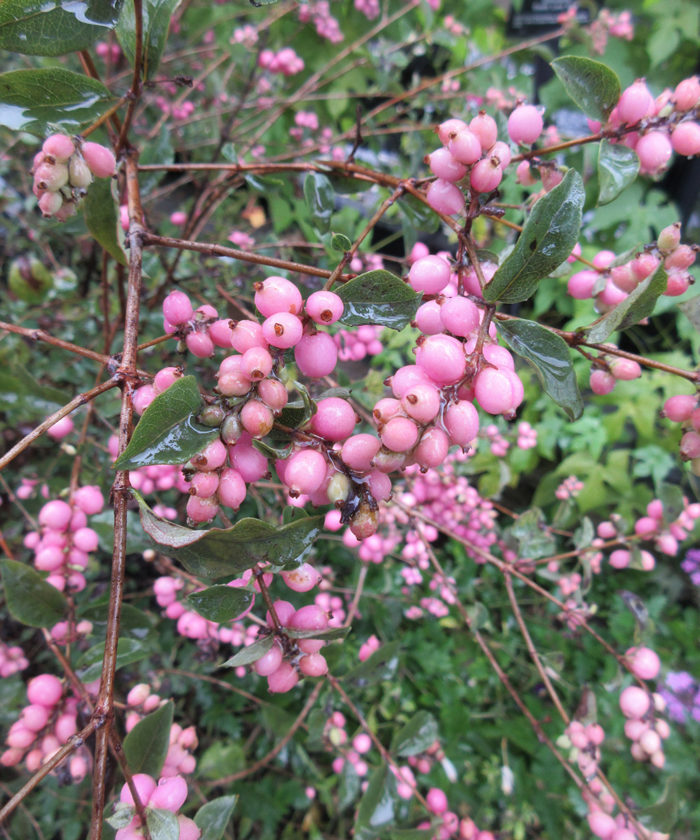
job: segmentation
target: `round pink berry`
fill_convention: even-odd
[[[41,674],[30,681],[27,688],[27,698],[31,704],[36,704],[50,708],[56,705],[61,698],[63,690],[61,681],[56,676],[48,674]]]
[[[430,206],[438,212],[447,215],[452,215],[464,212],[465,206],[465,198],[461,190],[452,183],[444,179],[438,178],[430,184],[426,193],[426,198]]]
[[[685,121],[676,126],[671,135],[671,141],[674,151],[679,154],[687,157],[691,157],[700,154],[700,125],[696,122]]]
[[[512,141],[517,144],[522,144],[529,145],[535,142],[539,137],[543,129],[543,121],[539,110],[533,105],[520,105],[514,109],[508,120],[508,133]]]
[[[179,776],[174,776],[167,778],[161,778],[158,783],[149,800],[149,806],[155,808],[161,808],[175,813],[184,803],[187,797],[187,784],[183,777]]]
[[[453,337],[445,335],[434,335],[426,338],[416,350],[416,363],[438,386],[456,384],[464,376],[466,369],[466,359],[462,343]]]
[[[67,529],[72,517],[72,510],[69,504],[61,500],[53,500],[44,504],[39,513],[39,522],[43,527],[58,531],[63,531]]]
[[[333,292],[323,290],[312,293],[306,301],[305,306],[306,312],[315,323],[329,325],[339,320],[342,316],[344,309],[344,305],[341,297]]]
[[[651,131],[640,138],[635,148],[640,161],[640,171],[645,174],[655,175],[659,173],[665,168],[673,153],[673,147],[667,134],[661,131]]]
[[[193,308],[188,296],[184,292],[178,291],[173,291],[163,300],[163,314],[165,319],[172,325],[177,326],[188,322],[193,316]]]
[[[53,157],[57,162],[66,163],[70,157],[74,154],[75,148],[73,140],[68,135],[58,134],[53,134],[46,139],[42,146],[42,150],[45,155]]]
[[[301,313],[303,306],[302,296],[297,287],[290,281],[285,278],[277,276],[271,276],[256,285],[254,300],[256,306],[263,316],[267,317],[282,312],[297,314]]]
[[[428,164],[431,170],[437,177],[450,182],[455,182],[463,178],[467,170],[465,165],[454,158],[452,154],[445,148],[441,148],[429,154],[425,160]]]
[[[480,111],[479,114],[470,121],[469,126],[470,131],[477,135],[483,151],[487,151],[495,144],[498,138],[498,128],[494,119],[483,111]]]
[[[335,369],[338,351],[337,346],[332,337],[326,333],[319,332],[317,333],[303,336],[294,349],[295,361],[301,373],[312,378],[320,378],[328,375]]]
[[[625,717],[639,720],[644,717],[650,706],[650,698],[648,693],[643,689],[637,686],[629,686],[622,691],[620,698],[620,707]]]
[[[97,177],[110,177],[114,175],[116,171],[116,160],[113,152],[109,149],[99,144],[90,141],[82,143],[81,151],[86,163],[92,172]]]
[[[480,159],[482,152],[482,148],[480,140],[478,136],[467,128],[465,128],[454,135],[450,140],[448,145],[449,153],[453,159],[463,165],[471,165],[475,163]]]
[[[355,410],[347,400],[337,397],[329,397],[318,402],[316,412],[311,419],[310,423],[311,431],[327,440],[334,442],[344,440],[352,434],[357,421]]]

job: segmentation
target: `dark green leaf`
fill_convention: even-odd
[[[223,663],[221,667],[236,667],[248,665],[256,661],[269,651],[273,645],[274,641],[274,636],[268,635],[243,648],[227,661]]]
[[[166,703],[140,720],[126,736],[123,743],[124,752],[129,769],[132,774],[139,773],[145,773],[157,779],[163,766],[168,751],[170,740],[170,732],[173,720],[174,710],[173,700],[168,700]]]
[[[426,204],[409,194],[404,194],[399,203],[399,208],[405,216],[409,225],[415,229],[419,229],[422,233],[430,233],[436,231],[439,225],[439,219],[435,212]]]
[[[352,246],[351,240],[343,234],[339,233],[332,234],[331,243],[331,247],[335,250],[342,252],[346,252],[350,250]]]
[[[195,416],[203,404],[194,376],[185,376],[178,379],[165,391],[157,396],[144,412],[137,425],[126,449],[114,464],[114,469],[127,470],[149,465],[185,463],[219,435],[219,430],[204,426],[196,421]]]
[[[326,233],[330,230],[330,222],[335,204],[335,197],[332,185],[327,177],[321,173],[309,172],[304,181],[304,192],[307,205],[311,213],[314,225],[319,232]]]
[[[145,644],[140,640],[128,637],[123,637],[118,640],[117,669],[151,656],[153,652],[151,647]],[[102,670],[102,665],[104,653],[104,643],[100,643],[87,650],[79,659],[77,671],[79,677],[85,682],[90,682],[100,677]]]
[[[535,322],[522,319],[513,319],[497,323],[498,330],[510,348],[533,366],[545,391],[567,414],[571,420],[581,417],[583,406],[568,346],[562,338]]]
[[[353,684],[360,689],[379,682],[392,679],[397,670],[399,662],[399,641],[393,641],[383,645],[367,659],[349,671],[344,678],[344,682]]]
[[[84,215],[87,228],[100,245],[122,265],[128,264],[120,239],[122,229],[119,218],[117,204],[112,193],[112,179],[97,178],[89,188],[83,204]]]
[[[438,736],[437,722],[429,712],[422,710],[414,715],[400,730],[396,731],[391,743],[391,752],[401,757],[413,756],[425,752],[436,740]]]
[[[131,636],[138,639],[144,639],[153,628],[154,619],[148,614],[128,603],[124,603],[121,608],[120,625],[120,634]],[[107,625],[109,601],[105,596],[101,601],[93,602],[80,608],[79,613],[80,618],[89,620],[95,624]],[[91,517],[91,528],[93,523]],[[110,546],[109,553],[112,550]]]
[[[327,176],[335,192],[342,194],[352,194],[367,191],[376,185],[373,181],[362,179],[358,177],[342,174],[329,170]]]
[[[293,443],[289,442],[281,446],[272,445],[270,442],[256,439],[252,439],[252,443],[253,447],[263,454],[266,458],[284,459],[288,458],[293,448]],[[278,418],[281,423],[288,425],[279,418]]]
[[[165,44],[167,40],[170,21],[181,0],[143,0],[143,44],[142,61],[143,75],[146,80],[150,80],[157,71]],[[135,59],[135,29],[134,4],[130,0],[124,4],[115,32],[121,46],[132,67]]]
[[[581,176],[570,168],[560,183],[536,202],[513,249],[485,288],[484,297],[487,302],[501,301],[507,303],[521,302],[528,299],[535,291],[539,282],[569,257],[578,237],[585,195]]]
[[[200,840],[221,840],[233,813],[238,798],[236,794],[220,797],[209,801],[199,809],[193,820],[202,832]]]
[[[100,548],[111,555],[114,541],[114,513],[110,508],[90,518],[90,526],[98,533]],[[127,513],[127,554],[141,554],[152,546],[141,527],[138,514],[130,509]]]
[[[102,83],[86,76],[58,67],[30,70],[16,70],[0,74],[0,124],[14,131],[25,131],[43,137],[51,126],[61,126],[67,131],[76,133],[93,122],[116,101]]]
[[[300,564],[320,532],[323,520],[322,516],[307,517],[279,527],[254,518],[243,518],[230,528],[198,530],[185,527],[156,516],[140,496],[134,492],[141,509],[141,522],[146,533],[160,547],[162,552],[177,559],[192,573],[208,579],[235,577],[258,563],[269,563],[274,567],[294,566]]]
[[[90,0],[86,3],[73,0],[3,0],[0,4],[0,48],[28,55],[56,56],[88,48],[97,38],[105,38],[116,23],[123,0]]]
[[[349,326],[368,324],[375,324],[396,329],[402,329],[412,320],[420,303],[421,295],[415,292],[397,276],[387,270],[373,270],[357,276],[337,290],[337,294],[342,298],[344,305],[344,313],[340,322]]]
[[[600,318],[597,322],[583,331],[587,341],[593,343],[604,342],[613,332],[624,329],[637,323],[652,314],[658,298],[666,290],[667,275],[662,265],[655,273],[643,281],[619,304]]]
[[[59,389],[40,384],[25,368],[18,364],[7,365],[4,361],[0,369],[0,394],[2,394],[3,412],[10,412],[14,415],[15,411],[20,415],[23,422],[31,418],[52,413],[68,401],[67,395]]]
[[[151,836],[151,840],[179,840],[180,830],[176,815],[173,812],[163,809],[146,808],[146,821]]]
[[[680,794],[678,777],[672,776],[667,779],[663,794],[656,803],[637,812],[642,818],[642,822],[657,831],[667,833],[672,831],[678,820]]]
[[[64,618],[67,610],[66,599],[62,593],[42,578],[40,574],[26,564],[8,559],[3,559],[1,563],[6,605],[9,612],[19,622],[34,627],[50,627]]]
[[[609,68],[600,62],[580,56],[564,56],[554,60],[551,65],[569,95],[589,118],[605,122],[619,99],[621,91],[620,82],[616,74]]]
[[[371,775],[368,786],[359,804],[353,833],[353,837],[357,840],[373,840],[378,837],[395,822],[395,810],[397,802],[396,783],[393,775],[385,764],[381,764]]]
[[[253,599],[253,593],[242,589],[221,584],[213,586],[198,592],[191,593],[186,599],[188,605],[206,619],[213,622],[222,623],[236,619],[249,607]]]
[[[612,144],[604,139],[600,141],[598,157],[598,173],[599,189],[598,206],[603,205],[612,201],[628,186],[635,180],[639,170],[639,159],[635,151],[620,143]]]
[[[316,404],[311,398],[307,389],[302,382],[295,381],[294,385],[301,399],[287,404],[278,417],[279,423],[290,428],[298,428],[302,426],[315,414],[317,409]]]

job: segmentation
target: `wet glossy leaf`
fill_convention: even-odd
[[[558,336],[535,322],[522,319],[513,319],[497,323],[498,330],[510,348],[533,366],[545,391],[567,414],[572,421],[582,415],[583,405],[579,391],[568,345]]]
[[[274,642],[274,636],[270,635],[256,641],[252,644],[242,649],[227,661],[223,663],[221,667],[236,667],[248,665],[256,661],[271,649]]]
[[[402,728],[395,733],[391,743],[391,752],[401,757],[417,755],[426,751],[436,740],[438,736],[437,722],[429,712],[422,710],[414,715]]]
[[[43,0],[4,0],[0,5],[0,48],[28,55],[56,56],[90,47],[97,38],[106,38],[109,32],[115,25],[118,18],[122,0]]]
[[[359,688],[363,688],[381,681],[392,679],[397,670],[399,662],[399,641],[393,641],[383,645],[367,659],[349,671],[344,677],[344,681],[353,684]]]
[[[90,124],[112,105],[116,100],[102,83],[86,76],[58,67],[31,70],[16,70],[0,74],[0,124],[14,131],[26,131],[44,138],[50,125],[63,127],[68,132],[79,133],[80,129]]]
[[[599,146],[598,163],[599,196],[597,202],[599,206],[611,202],[630,184],[635,180],[639,170],[639,159],[635,151],[622,144],[612,144],[602,139]]]
[[[143,0],[143,44],[142,61],[143,75],[146,80],[151,79],[157,71],[165,44],[167,40],[170,21],[181,0]],[[115,31],[120,44],[132,67],[135,59],[135,23],[133,2],[129,1],[125,3]]]
[[[616,74],[609,68],[600,62],[580,56],[564,56],[554,60],[551,65],[569,95],[589,118],[605,122],[619,99],[621,91],[620,82]]]
[[[151,656],[153,652],[152,648],[141,640],[125,637],[118,640],[117,665],[118,669]],[[104,653],[104,642],[92,647],[81,656],[78,662],[77,672],[79,677],[85,682],[91,682],[99,677],[102,671],[102,665]]]
[[[202,832],[199,840],[221,840],[228,824],[233,814],[238,797],[237,794],[215,798],[199,808],[193,820]]]
[[[315,172],[309,172],[304,181],[304,192],[307,205],[311,213],[314,225],[319,232],[326,233],[330,230],[330,222],[335,204],[335,197],[332,185],[325,175]]]
[[[230,587],[226,585],[216,585],[188,595],[186,601],[188,605],[207,620],[219,623],[231,621],[241,615],[250,605],[253,599],[253,593],[239,588]]]
[[[123,747],[129,770],[133,773],[145,773],[157,779],[163,766],[169,747],[171,726],[173,721],[174,709],[174,701],[170,700],[140,720],[126,736],[123,743]]]
[[[146,812],[146,819],[148,828],[151,836],[151,840],[179,840],[180,834],[180,830],[176,815],[172,812],[164,809],[159,809],[149,808]]]
[[[507,303],[521,302],[528,299],[535,291],[539,282],[568,258],[578,238],[585,195],[581,177],[574,169],[569,169],[561,182],[535,204],[512,251],[497,270],[493,278],[485,287],[484,297],[487,302],[501,301]]]
[[[97,178],[89,188],[83,204],[83,210],[87,228],[100,245],[122,265],[127,265],[128,261],[121,244],[122,230],[118,212],[118,205],[112,193],[112,180],[105,178]]]
[[[165,391],[156,397],[144,412],[125,451],[114,464],[115,469],[126,470],[154,464],[178,464],[185,463],[219,435],[219,431],[198,423],[195,418],[203,403],[194,376],[185,376],[178,379]]]
[[[627,328],[652,314],[659,296],[666,290],[667,280],[667,274],[661,265],[653,275],[641,282],[633,292],[614,308],[607,313],[591,326],[583,331],[587,341],[594,343],[604,342],[613,332]]]
[[[40,574],[28,565],[14,560],[6,559],[1,561],[2,575],[7,610],[19,622],[34,627],[50,627],[64,618],[67,610],[67,601],[62,593],[44,580]]]
[[[352,243],[348,237],[340,233],[336,233],[332,235],[331,242],[331,246],[335,251],[345,252],[351,249]]]
[[[344,304],[344,313],[340,323],[350,326],[369,324],[375,324],[400,330],[413,319],[421,299],[421,295],[415,292],[397,276],[383,269],[370,271],[359,275],[336,290]]]
[[[244,518],[228,529],[215,528],[204,530],[191,529],[156,516],[140,496],[134,492],[141,509],[141,521],[143,528],[164,554],[176,558],[192,573],[208,579],[234,578],[258,563],[269,563],[274,567],[294,566],[300,564],[320,532],[323,521],[323,516],[307,517],[278,527],[258,519]]]
[[[356,840],[373,840],[378,837],[395,823],[397,799],[395,778],[386,765],[382,764],[371,775],[368,786],[359,804],[353,835]]]

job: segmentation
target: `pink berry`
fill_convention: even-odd
[[[417,464],[422,467],[435,468],[441,465],[447,456],[450,444],[450,440],[445,432],[440,428],[433,426],[424,431],[417,446],[414,451],[413,456]]]
[[[274,643],[272,647],[255,662],[253,664],[252,668],[259,676],[268,676],[276,672],[282,663],[283,657],[282,649],[278,643]]]
[[[589,812],[588,818],[589,828],[594,835],[602,840],[609,840],[617,827],[615,820],[607,814],[598,810]]]
[[[486,151],[492,147],[497,140],[498,134],[498,130],[497,125],[494,119],[483,111],[480,111],[479,114],[470,121],[469,126],[470,131],[476,134],[481,144],[482,150]]]
[[[104,506],[104,499],[101,491],[99,487],[95,485],[86,485],[77,489],[72,498],[74,504],[87,515],[93,515],[101,512]]]
[[[449,151],[444,147],[433,152],[426,156],[425,161],[429,165],[432,172],[438,177],[442,179],[453,183],[463,178],[467,171],[466,166],[455,159]]]
[[[257,387],[258,396],[265,404],[275,412],[281,411],[286,405],[288,401],[288,393],[286,387],[281,381],[275,379],[267,378],[258,382]]]
[[[92,172],[97,177],[110,177],[114,175],[116,171],[116,160],[111,150],[99,144],[90,141],[82,143],[81,151],[86,163]]]
[[[664,405],[663,412],[667,418],[674,422],[684,422],[689,419],[697,404],[697,399],[695,395],[679,395],[669,398]]]
[[[215,347],[212,340],[207,332],[192,331],[186,335],[185,342],[189,351],[198,358],[208,358],[214,354]]]
[[[384,446],[394,452],[405,452],[411,449],[416,443],[418,439],[418,430],[416,424],[407,417],[392,417],[380,432],[380,437]]]
[[[202,499],[196,496],[190,496],[187,502],[186,509],[187,515],[193,522],[198,523],[208,522],[214,518],[218,512],[218,504],[214,498],[206,498]]]
[[[178,815],[177,819],[179,832],[178,836],[178,840],[199,840],[202,835],[200,828],[197,825],[194,820],[191,819],[182,815]]]
[[[257,321],[243,320],[237,322],[232,332],[231,339],[231,346],[237,351],[242,354],[247,350],[254,346],[267,347],[267,343],[264,338],[262,332],[262,327]]]
[[[341,457],[344,463],[351,469],[361,472],[369,471],[371,467],[371,461],[379,450],[381,445],[379,440],[371,434],[361,433],[352,436],[345,441],[341,450]]]
[[[149,806],[155,808],[162,808],[174,813],[183,805],[187,797],[187,784],[183,777],[179,776],[174,776],[167,778],[161,778],[151,796],[149,802]]]
[[[538,179],[529,161],[525,160],[519,163],[516,169],[516,179],[518,183],[524,186],[531,186],[537,183]]]
[[[612,552],[609,559],[609,563],[613,568],[620,569],[628,567],[631,561],[631,555],[629,551],[623,549],[619,549]]]
[[[471,165],[475,163],[480,159],[482,152],[482,146],[479,137],[469,129],[465,128],[450,139],[448,146],[450,156],[461,165]],[[443,177],[437,171],[436,173],[439,177]]]
[[[297,315],[287,312],[280,312],[270,316],[263,322],[262,329],[264,338],[271,346],[283,349],[287,349],[293,347],[301,340],[303,332],[303,326],[300,319]]]
[[[225,318],[216,321],[208,325],[207,330],[208,334],[215,346],[229,350],[232,346],[232,329],[230,320]]]
[[[609,393],[614,389],[616,381],[615,377],[606,370],[598,369],[592,371],[590,378],[590,386],[592,391],[598,395],[605,395]]]
[[[456,336],[467,337],[477,330],[480,322],[480,315],[477,307],[470,299],[460,296],[456,296],[445,301],[440,308],[440,316],[445,329]]]
[[[273,359],[269,351],[263,347],[253,346],[244,352],[241,358],[239,370],[241,374],[252,382],[258,382],[266,378],[271,373],[273,366]],[[285,318],[284,313],[276,316],[271,316],[272,319],[278,318]],[[298,321],[297,316],[289,315],[288,318],[293,318]],[[299,321],[299,328],[301,332],[301,326]],[[271,319],[267,319],[266,324]]]
[[[437,132],[441,143],[446,146],[450,141],[458,132],[467,128],[467,124],[461,120],[453,118],[451,118],[440,124],[437,128]]]
[[[505,372],[490,368],[483,368],[477,376],[474,385],[475,397],[481,407],[490,414],[498,414],[510,411],[513,406],[513,393],[511,384]]]
[[[543,121],[539,110],[533,105],[520,105],[514,109],[508,120],[508,133],[512,141],[517,144],[522,144],[529,145],[535,142],[539,137],[543,129]]]
[[[503,172],[499,159],[495,156],[481,159],[472,169],[470,176],[470,183],[472,188],[475,192],[484,193],[490,192],[496,189],[502,180]]]
[[[651,131],[640,138],[636,146],[636,151],[640,161],[640,171],[645,174],[655,175],[659,173],[665,168],[673,153],[673,149],[669,136],[661,131]]]
[[[431,255],[418,260],[411,266],[408,277],[409,284],[414,290],[428,294],[438,294],[449,284],[451,271],[449,263],[442,257],[435,255]]]
[[[428,383],[418,383],[406,392],[401,400],[401,405],[408,416],[422,424],[426,424],[432,421],[438,414],[441,404],[440,392],[436,387]]]
[[[627,381],[635,379],[641,376],[641,368],[638,363],[633,360],[623,358],[619,358],[610,363],[610,370],[616,380],[620,380]]]
[[[637,686],[629,686],[622,691],[620,698],[620,707],[625,717],[639,720],[644,717],[650,706],[650,698],[647,692],[643,689]]]
[[[679,154],[687,157],[691,157],[700,154],[700,125],[696,122],[685,121],[676,126],[671,135],[671,141],[674,151]]]
[[[438,212],[447,215],[452,215],[464,212],[465,206],[465,199],[461,190],[452,183],[444,179],[438,178],[430,184],[426,193],[426,198],[430,206]]]
[[[700,101],[700,79],[696,76],[682,80],[676,87],[673,96],[673,101],[677,110],[683,112],[692,110]]]
[[[333,292],[323,290],[312,293],[306,301],[305,306],[306,312],[315,323],[329,325],[339,320],[342,316],[344,309],[342,298]]]
[[[27,698],[31,704],[36,704],[50,708],[56,705],[61,698],[63,690],[61,681],[53,675],[47,674],[41,674],[30,681],[27,688]]]
[[[63,531],[67,529],[72,517],[72,509],[67,503],[61,500],[53,500],[44,504],[39,513],[39,522],[43,527],[58,531]]]
[[[304,592],[309,591],[315,587],[321,579],[321,575],[308,563],[304,563],[297,568],[290,571],[282,571],[281,575],[286,585],[295,592]]]
[[[274,424],[274,417],[271,411],[265,404],[258,400],[254,399],[249,399],[244,405],[240,413],[240,420],[243,427],[253,438],[262,438],[270,432]]]
[[[438,386],[456,384],[464,376],[466,369],[466,359],[462,343],[455,338],[445,335],[435,335],[426,338],[416,350],[416,363]]]
[[[172,325],[177,326],[188,322],[193,316],[193,309],[189,298],[184,292],[178,291],[173,291],[163,300],[163,314],[166,320]]]
[[[317,677],[322,676],[328,672],[328,666],[324,657],[319,653],[313,653],[303,656],[299,662],[299,668],[303,675]]]
[[[46,192],[38,199],[38,206],[43,216],[47,218],[56,215],[63,205],[64,201],[62,194],[59,192]]]
[[[630,125],[634,125],[645,117],[653,114],[654,108],[654,99],[643,79],[638,79],[623,92],[617,105],[617,115],[621,122]]]
[[[444,424],[452,443],[464,447],[468,446],[478,435],[479,427],[479,419],[477,410],[472,403],[465,400],[461,400],[449,407],[444,413]]]
[[[337,346],[330,335],[326,333],[319,332],[317,333],[303,336],[294,349],[295,361],[301,373],[312,378],[319,378],[329,375],[335,368],[337,360]]]
[[[263,316],[267,317],[282,312],[297,314],[301,313],[303,306],[301,294],[296,286],[284,277],[272,276],[267,278],[261,283],[256,284],[256,289],[254,298],[256,306]]]
[[[433,813],[437,815],[443,814],[447,810],[448,806],[447,798],[444,792],[438,788],[431,788],[426,795],[426,800],[429,810]]]
[[[581,300],[592,298],[594,288],[600,277],[599,273],[590,269],[584,269],[574,274],[569,278],[567,286],[568,293],[576,299]]]
[[[268,676],[268,688],[271,693],[284,693],[291,690],[298,683],[299,679],[298,673],[290,663],[283,661],[279,668],[273,673]]]
[[[314,449],[307,448],[295,453],[288,459],[284,472],[284,481],[290,489],[290,495],[297,496],[301,494],[310,494],[319,489],[325,478],[327,469],[327,462],[323,455]]]
[[[655,679],[659,673],[660,667],[660,661],[658,656],[652,649],[645,647],[632,648],[625,653],[632,671],[639,679],[648,680]]]
[[[335,442],[344,440],[352,434],[357,421],[355,411],[347,400],[336,397],[329,397],[318,402],[316,412],[311,419],[310,423],[311,431],[327,440]]]
[[[217,491],[219,501],[222,505],[237,510],[245,499],[247,492],[247,487],[240,473],[236,469],[228,468],[222,471],[219,479]]]
[[[66,163],[70,157],[75,153],[75,147],[73,141],[69,136],[61,134],[53,134],[46,139],[42,146],[42,152],[46,155],[53,157],[57,162]]]

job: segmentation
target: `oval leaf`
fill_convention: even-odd
[[[602,140],[599,145],[598,164],[599,195],[597,205],[603,205],[612,201],[630,184],[635,180],[639,170],[639,159],[635,151],[620,143],[612,144],[606,140]]]
[[[583,405],[577,383],[568,345],[561,337],[535,322],[522,319],[513,319],[497,323],[497,328],[510,348],[533,366],[545,391],[567,414],[572,421],[582,415]]]
[[[42,578],[40,574],[26,564],[5,558],[2,562],[2,573],[7,609],[18,622],[34,627],[50,627],[64,618],[67,608],[66,599],[62,593]]]
[[[168,35],[170,22],[180,0],[144,0],[142,5],[143,27],[142,68],[144,79],[148,80],[152,78],[158,68]],[[135,29],[134,4],[129,0],[124,6],[116,28],[116,34],[120,44],[129,62],[133,67],[135,56]]]
[[[146,820],[149,832],[152,840],[179,840],[180,834],[180,829],[176,815],[172,812],[165,809],[146,808]]]
[[[335,204],[335,197],[332,185],[327,177],[317,172],[309,172],[304,181],[304,193],[307,205],[311,213],[314,226],[320,233],[327,233],[330,229],[330,222]]]
[[[578,237],[585,195],[581,176],[570,168],[560,183],[536,202],[513,249],[483,291],[486,302],[516,303],[526,300],[534,293],[540,280],[547,276],[569,257]]]
[[[357,816],[352,836],[358,840],[372,840],[382,835],[385,830],[394,824],[396,818],[395,809],[398,801],[395,778],[386,765],[382,764],[372,774],[367,787],[358,807]]]
[[[253,599],[253,593],[242,589],[221,584],[197,592],[191,593],[186,599],[189,606],[206,619],[213,622],[222,623],[234,620],[247,610]]]
[[[223,663],[221,667],[236,667],[248,665],[256,661],[271,649],[274,642],[274,635],[268,635],[241,650],[228,660]]]
[[[117,653],[117,669],[149,657],[153,652],[152,648],[141,641],[130,637],[119,638]],[[77,672],[79,677],[85,682],[91,682],[100,677],[103,665],[104,649],[104,643],[99,643],[86,651],[79,659]]]
[[[217,798],[208,802],[199,809],[194,818],[195,823],[201,831],[200,840],[221,840],[235,808],[238,797],[236,794]]]
[[[0,74],[0,124],[16,131],[22,130],[43,137],[50,127],[62,126],[66,131],[74,133],[93,122],[116,101],[102,83],[91,78],[57,67],[32,70],[17,70]]]
[[[125,470],[156,464],[178,464],[185,463],[219,435],[219,430],[204,426],[196,422],[195,416],[202,406],[202,400],[194,376],[185,376],[178,379],[165,391],[157,396],[143,413],[125,450],[114,464],[114,469]]]
[[[126,736],[123,743],[124,752],[129,769],[133,773],[145,773],[157,779],[163,766],[169,747],[171,726],[173,721],[174,707],[173,701],[169,700],[157,709],[140,720]]]
[[[122,229],[117,210],[117,203],[112,193],[112,179],[98,178],[93,183],[88,190],[87,195],[83,203],[83,210],[87,228],[99,244],[122,265],[127,265],[127,259],[120,241],[120,234],[123,239]]]
[[[655,273],[643,281],[619,304],[603,316],[589,328],[583,331],[587,341],[594,343],[604,342],[613,332],[627,328],[652,314],[658,298],[666,290],[667,275],[662,265]]]
[[[349,251],[352,247],[352,242],[348,237],[341,233],[336,233],[332,235],[331,242],[331,247],[335,250],[343,252]]]
[[[399,330],[406,326],[413,319],[422,296],[415,292],[397,276],[386,270],[374,270],[359,275],[336,290],[344,304],[344,313],[340,323],[351,326],[367,324],[375,324]]]
[[[71,0],[4,0],[0,5],[0,48],[28,55],[56,56],[88,48],[97,38],[106,38],[108,31],[115,26],[123,0],[92,0],[86,2]]]
[[[391,751],[401,757],[417,755],[426,751],[436,740],[438,736],[438,729],[436,720],[428,711],[420,710],[401,729],[396,732],[392,740]]]
[[[621,88],[619,78],[612,70],[602,63],[588,58],[576,56],[564,56],[554,60],[551,65],[564,86],[568,94],[581,109],[587,117],[604,123],[620,98]]]
[[[141,520],[145,532],[159,546],[162,553],[177,559],[192,573],[208,579],[232,578],[259,563],[270,563],[273,567],[296,566],[302,561],[320,532],[323,521],[323,516],[306,517],[278,527],[258,519],[244,518],[228,529],[194,530],[156,516],[140,496],[134,493],[140,506]]]

